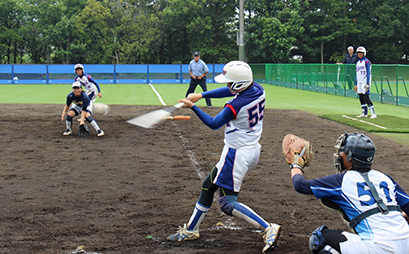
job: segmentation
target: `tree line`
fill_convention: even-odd
[[[224,63],[238,58],[237,34],[239,21],[238,16],[239,0],[0,0],[0,58],[2,64],[27,63],[73,64],[78,62],[91,64],[164,64],[187,63],[192,59],[192,52],[198,50],[207,63]],[[409,50],[409,34],[405,32],[409,24],[409,2],[400,0],[357,0],[353,1],[337,0],[244,0],[245,24],[245,46],[247,61],[253,63],[281,63],[300,62],[293,55],[302,56],[302,61],[308,63],[329,63],[342,61],[348,46],[365,46],[368,52],[367,57],[374,63],[403,63]]]

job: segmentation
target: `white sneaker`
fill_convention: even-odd
[[[183,224],[185,225],[183,227],[179,226],[178,232],[175,234],[171,235],[167,237],[167,240],[172,241],[177,241],[194,240],[198,238],[199,238],[199,231],[198,229],[191,231],[190,232],[187,228],[187,224]]]
[[[280,234],[281,226],[277,224],[271,223],[270,223],[268,228],[264,229],[260,234],[263,236],[264,243],[266,244],[262,251],[263,253],[267,251],[268,249],[273,248],[276,246],[277,241]]]
[[[65,136],[71,135],[72,133],[73,132],[69,129],[68,129],[62,134]]]
[[[372,114],[370,118],[373,119],[378,117],[376,116],[378,115],[374,114],[373,115]]]
[[[103,130],[99,129],[97,135],[98,136],[104,136],[105,135]]]
[[[359,115],[355,117],[359,118],[365,118],[369,116],[367,115],[366,115],[363,113],[362,113]]]

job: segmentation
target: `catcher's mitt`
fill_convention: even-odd
[[[78,132],[80,137],[86,137],[90,136],[90,134],[88,126],[84,123],[85,124],[79,125],[79,127]]]
[[[284,138],[282,143],[282,147],[286,162],[290,165],[299,167],[299,168],[303,169],[304,167],[309,165],[313,157],[312,147],[309,141],[308,141],[293,134],[287,134]]]

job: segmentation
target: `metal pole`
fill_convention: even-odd
[[[245,61],[245,54],[244,37],[244,11],[243,13],[244,7],[244,0],[240,0],[239,3],[239,60],[244,61]]]

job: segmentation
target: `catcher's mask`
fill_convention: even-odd
[[[348,170],[344,168],[342,156],[341,158],[340,153],[344,152],[348,155],[347,160],[348,161],[352,158],[352,169],[360,171],[370,171],[375,152],[375,146],[372,140],[367,136],[363,134],[357,133],[344,133],[338,138],[334,147],[338,150],[336,152],[334,155],[334,165],[338,173],[342,173]]]

